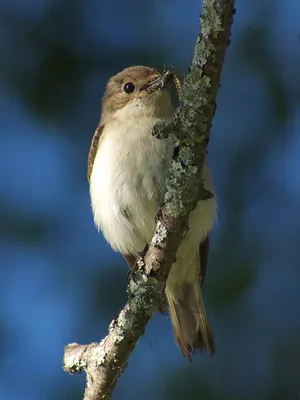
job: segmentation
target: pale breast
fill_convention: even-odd
[[[126,254],[140,252],[151,239],[155,229],[155,217],[164,191],[166,174],[173,150],[173,146],[171,140],[158,140],[151,136],[152,126],[145,122],[145,126],[139,126],[135,133],[133,126],[129,126],[120,133],[113,125],[114,132],[103,132],[103,139],[99,146],[93,168],[90,184],[90,191],[95,224],[103,233],[105,237],[114,249]]]

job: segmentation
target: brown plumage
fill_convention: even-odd
[[[90,182],[90,179],[93,167],[94,162],[97,152],[99,143],[104,126],[99,124],[99,125],[96,130],[92,139],[92,140],[88,156],[88,160],[87,175],[88,182]]]
[[[173,297],[168,294],[168,290],[166,290],[166,294],[168,302],[170,315],[174,332],[175,338],[185,358],[190,361],[191,359],[191,355],[196,353],[198,351],[202,352],[203,350],[207,351],[209,355],[213,355],[215,351],[214,340],[213,334],[206,314],[201,291],[201,286],[203,282],[206,266],[204,263],[207,259],[208,254],[203,252],[203,248],[207,248],[208,237],[200,246],[200,263],[198,274],[194,282],[181,285],[181,292],[180,301],[174,301]],[[200,268],[200,265],[204,266]]]

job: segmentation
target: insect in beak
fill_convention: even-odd
[[[182,85],[179,76],[175,72],[170,69],[168,69],[160,75],[156,76],[152,81],[148,82],[143,85],[142,86],[140,90],[144,90],[148,92],[149,94],[153,94],[155,91],[165,89],[169,83],[173,83],[177,91],[178,96],[181,102],[183,100]]]
[[[172,69],[168,69],[162,74],[162,78],[164,81],[165,86],[167,83],[171,82],[173,83],[175,87],[180,101],[182,102],[183,100],[183,95],[181,82],[178,74],[176,74]]]
[[[154,93],[156,91],[164,88],[163,76],[161,75],[159,75],[154,78],[154,79],[149,82],[148,82],[143,85],[142,86],[140,90],[144,90],[148,92],[150,94]]]

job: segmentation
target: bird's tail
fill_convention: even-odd
[[[182,284],[176,293],[174,292],[174,288],[166,287],[166,294],[175,338],[185,358],[189,360],[191,355],[199,350],[201,353],[204,349],[212,356],[214,352],[214,339],[205,310],[201,291],[200,280],[198,277],[193,283],[187,284],[189,283]],[[179,292],[181,296],[177,296]]]

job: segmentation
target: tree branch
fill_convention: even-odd
[[[115,319],[111,322],[107,336],[101,342],[88,345],[71,344],[65,347],[64,370],[75,374],[83,369],[87,375],[87,381],[84,399],[89,400],[109,399],[120,375],[126,367],[130,355],[153,313],[161,308],[165,301],[164,292],[167,278],[172,265],[190,213],[195,207],[198,201],[206,199],[212,196],[202,186],[202,173],[212,120],[215,111],[216,97],[226,48],[230,41],[230,32],[234,11],[234,0],[203,0],[201,17],[201,31],[196,43],[194,55],[190,70],[183,84],[184,101],[180,109],[176,111],[171,124],[155,126],[153,134],[159,138],[167,137],[172,131],[177,137],[177,144],[174,152],[171,171],[167,183],[167,189],[163,205],[157,218],[156,232],[146,254],[137,261],[138,267],[130,280],[128,287],[128,302]]]

